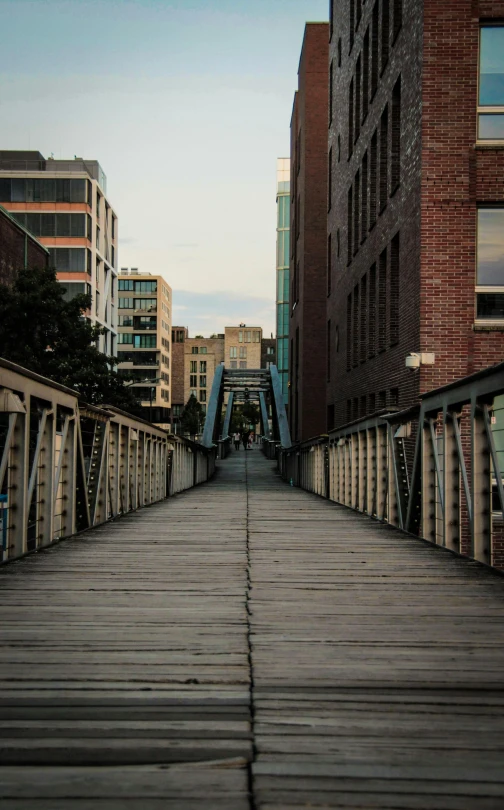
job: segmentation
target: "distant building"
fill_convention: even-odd
[[[38,151],[7,151],[0,151],[0,202],[22,226],[28,229],[50,252],[49,264],[56,268],[58,280],[65,283],[68,299],[80,293],[91,293],[92,305],[88,315],[91,322],[104,328],[106,332],[100,338],[100,349],[110,355],[116,355],[117,319],[115,302],[117,291],[117,217],[106,196],[107,191],[105,174],[96,160],[63,160],[47,159]]]
[[[170,428],[171,389],[170,382],[170,359],[172,292],[171,288],[162,276],[139,272],[137,268],[121,268],[118,281],[118,369],[129,371],[137,382],[133,384],[133,390],[145,410],[145,418],[167,429]]]
[[[184,344],[188,337],[188,327],[172,326],[171,365],[171,426],[172,432],[176,434],[180,433],[180,418],[185,405],[184,374],[184,365],[185,361],[184,352],[185,349]]]
[[[272,365],[277,365],[277,359],[276,355],[277,341],[273,338],[262,338],[261,345],[261,368],[268,368]]]
[[[210,396],[215,370],[224,360],[224,335],[219,335],[213,338],[198,337],[185,339],[184,346],[184,405],[189,399],[193,394],[202,406],[202,414],[206,415],[207,404]]]
[[[290,158],[278,158],[277,163],[277,236],[276,265],[276,319],[277,327],[276,358],[285,404],[288,405],[289,357],[289,290],[290,286],[289,277],[290,247]]]
[[[24,268],[42,269],[48,266],[49,260],[49,251],[23,226],[5,209],[0,205],[0,284],[10,284],[14,279],[18,270]]]
[[[305,30],[298,75],[298,90],[295,96],[291,124],[291,226],[290,293],[289,416],[291,437],[295,441],[300,441],[325,432],[327,422],[326,399],[326,354],[327,252],[328,161],[327,133],[328,121],[328,45],[329,26],[325,23],[308,23]]]
[[[234,369],[261,369],[261,353],[262,327],[251,327],[244,324],[237,327],[225,327],[225,364],[227,368]]]

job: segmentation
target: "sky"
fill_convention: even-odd
[[[275,331],[276,158],[289,155],[289,127],[305,21],[327,20],[329,0],[0,0],[0,149],[40,150],[45,157],[98,159],[107,177],[107,195],[119,218],[119,266],[163,275],[173,289],[173,324],[190,327],[190,334],[209,334],[240,322],[262,326],[267,336]]]

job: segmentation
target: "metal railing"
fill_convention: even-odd
[[[99,408],[82,403],[75,392],[0,358],[0,561],[10,560],[123,514],[153,503],[209,479],[214,473],[217,447],[207,448],[183,438],[171,435],[152,424],[109,406]]]
[[[504,399],[504,363],[423,395],[418,406],[407,411],[379,414],[347,425],[325,435],[278,452],[280,473],[286,481],[456,552],[498,568],[504,568]]]

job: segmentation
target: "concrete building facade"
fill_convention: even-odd
[[[325,23],[308,23],[306,27],[301,54],[298,77],[298,90],[295,95],[291,124],[290,284],[289,417],[292,440],[304,440],[326,431],[326,343],[320,340],[320,332],[326,322],[327,276],[327,216],[328,182],[327,115],[328,105],[328,40],[329,26]]]
[[[262,328],[257,326],[249,326],[241,324],[237,327],[225,327],[224,341],[225,341],[224,351],[225,367],[231,369],[261,369],[261,352]]]
[[[277,328],[276,349],[276,359],[284,397],[284,403],[288,405],[289,361],[289,322],[290,318],[289,307],[290,273],[289,267],[290,257],[290,158],[278,158],[277,163],[277,238],[276,261],[276,324]]]
[[[58,280],[65,283],[68,298],[80,293],[91,293],[92,303],[88,316],[92,324],[101,326],[106,331],[100,338],[100,349],[110,355],[115,355],[117,347],[117,262],[118,218],[108,201],[106,176],[97,161],[78,158],[67,160],[45,159],[40,152],[0,151],[0,203],[50,251],[49,263],[56,268]]]
[[[8,284],[12,283],[18,271],[23,268],[42,269],[48,267],[49,261],[49,251],[23,226],[5,209],[0,205],[0,284]]]
[[[172,291],[170,286],[161,275],[139,272],[137,268],[121,268],[118,280],[118,370],[127,371],[136,381],[132,387],[146,412],[146,418],[169,430],[171,419],[171,384],[170,375]]]
[[[330,27],[329,174],[328,363],[330,374],[327,390],[329,428],[385,408],[404,408],[417,401],[419,394],[502,360],[504,349],[504,8],[504,0],[396,0],[361,3],[350,0],[333,0]],[[435,354],[433,365],[422,365],[415,374],[404,367],[407,354]]]

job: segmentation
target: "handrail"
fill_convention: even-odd
[[[77,392],[0,358],[0,493],[3,497],[2,527],[4,548],[0,550],[0,560],[5,562],[128,512],[153,503],[209,479],[215,471],[216,447],[206,448],[185,438],[175,436],[145,420],[109,405],[99,407],[79,401]]]
[[[496,397],[504,395],[504,362],[421,395],[419,403],[406,410],[382,411],[339,427],[325,436],[320,436],[279,451],[279,468],[283,478],[293,484],[397,527],[450,550],[504,570],[504,404],[496,408]]]

